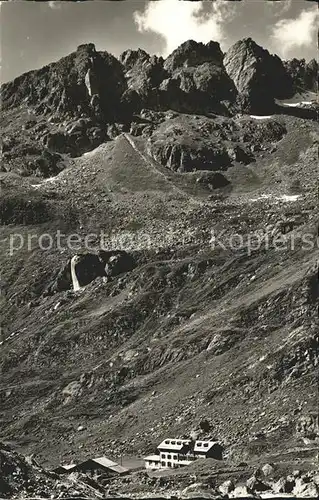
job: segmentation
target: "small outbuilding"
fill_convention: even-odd
[[[64,474],[73,472],[76,467],[76,464],[65,464],[59,466],[52,470],[57,474]]]
[[[128,470],[117,463],[110,460],[105,457],[101,457],[97,458],[89,459],[81,463],[76,466],[75,471],[80,472],[95,474],[101,474],[105,475],[106,474],[110,476],[115,475],[123,475],[129,472]]]
[[[145,464],[145,468],[148,469],[152,469],[152,470],[161,468],[161,460],[160,455],[150,455],[144,458]]]

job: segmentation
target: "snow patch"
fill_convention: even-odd
[[[252,198],[249,200],[253,202],[262,200],[271,199],[278,200],[286,202],[293,202],[297,201],[300,197],[302,195],[287,195],[285,194],[280,196],[276,196],[269,194],[263,194],[255,198]]]
[[[268,194],[269,195],[265,194],[260,195],[259,197],[255,198],[251,198],[250,201],[257,201],[261,200],[270,199],[272,196]]]
[[[290,107],[301,107],[303,105],[309,105],[313,104],[313,101],[299,101],[301,102],[291,103],[282,103],[283,106]]]
[[[31,184],[31,187],[35,188],[39,188],[42,184],[53,182],[55,182],[57,178],[58,177],[51,177],[47,178],[37,184]]]
[[[300,195],[283,195],[280,197],[276,199],[279,199],[286,202],[292,202],[297,201],[300,197]]]
[[[250,115],[250,118],[258,120],[264,120],[273,118],[273,115],[264,116],[254,115]]]

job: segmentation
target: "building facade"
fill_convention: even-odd
[[[152,455],[145,458],[145,467],[148,469],[175,468],[184,466],[189,464],[193,461],[202,458],[212,458],[220,460],[223,458],[223,448],[217,441],[209,441],[197,440],[197,441],[181,439],[166,439],[158,445],[158,455]]]

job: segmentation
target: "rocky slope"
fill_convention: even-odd
[[[62,477],[41,467],[32,456],[25,457],[15,452],[7,445],[0,443],[0,491],[2,499],[19,499],[31,497],[44,498],[103,498],[106,492],[101,483],[96,481],[84,474],[79,473],[75,473]]]
[[[126,51],[119,61],[89,45],[41,70],[23,75],[3,88],[4,159],[1,176],[2,197],[0,202],[2,275],[0,361],[0,437],[27,453],[36,453],[38,462],[52,466],[66,460],[79,460],[93,454],[140,456],[151,451],[165,435],[187,436],[192,431],[221,440],[231,463],[274,460],[298,469],[300,456],[310,469],[315,468],[319,434],[317,414],[318,327],[316,314],[318,302],[316,223],[317,193],[316,189],[318,129],[315,110],[286,106],[278,99],[272,117],[243,114],[241,95],[255,111],[255,96],[269,87],[272,102],[280,97],[268,83],[270,78],[259,74],[273,64],[282,65],[250,41],[242,41],[237,56],[233,47],[224,59],[216,43],[205,45],[186,42],[163,62],[140,51]],[[252,60],[248,74],[231,76],[232,57],[242,57],[243,49]],[[73,292],[70,260],[76,254],[81,255],[76,268],[82,290]],[[200,111],[202,94],[210,109]],[[259,58],[273,61],[263,68]],[[203,433],[202,422],[207,420],[209,429]]]

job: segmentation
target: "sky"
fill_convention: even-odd
[[[283,0],[279,1],[255,0],[229,1],[225,0],[201,1],[161,0],[156,1],[130,0],[117,2],[96,0],[91,2],[55,2],[11,1],[1,2],[0,28],[1,46],[1,81],[6,82],[27,71],[41,67],[62,57],[75,50],[79,44],[93,42],[98,50],[106,50],[118,57],[127,48],[135,49],[141,48],[152,54],[166,56],[180,44],[189,39],[205,42],[212,40],[219,41],[224,52],[238,40],[249,36],[272,53],[277,53],[282,59],[289,59],[293,57],[309,59],[317,57],[317,39],[318,11],[316,3],[305,0]]]

